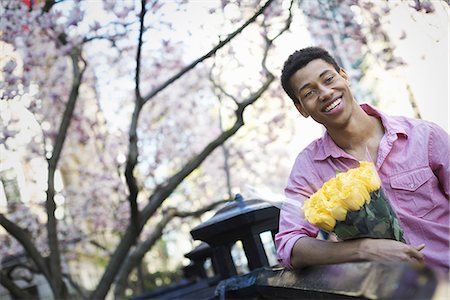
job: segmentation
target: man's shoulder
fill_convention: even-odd
[[[438,131],[443,130],[440,126],[430,121],[409,117],[402,115],[392,115],[384,112],[366,103],[361,104],[361,106],[368,114],[381,118],[383,122],[384,127],[390,131],[403,132],[407,134],[419,131]]]
[[[388,119],[390,119],[391,124],[395,124],[399,127],[404,130],[407,135],[418,133],[426,134],[435,131],[439,131],[444,130],[440,126],[430,121],[421,119],[414,118],[403,116],[388,116]]]
[[[426,130],[434,131],[439,130],[445,130],[437,124],[431,121],[420,119],[415,119],[409,118],[411,124],[413,128],[422,128]]]
[[[297,166],[300,164],[306,167],[306,165],[310,166],[314,164],[315,158],[316,155],[323,150],[324,146],[324,139],[325,138],[321,137],[314,140],[299,152],[296,158],[295,163]]]
[[[306,156],[313,156],[319,149],[323,148],[324,139],[325,138],[321,137],[314,140],[304,148],[302,149],[298,155],[299,156],[305,157]]]

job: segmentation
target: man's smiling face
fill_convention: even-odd
[[[336,129],[341,126],[345,126],[352,111],[353,97],[349,88],[348,75],[341,69],[338,73],[333,66],[321,59],[315,59],[299,70],[290,78],[290,83],[300,103],[295,106],[304,117],[310,116],[317,122],[323,124],[327,129],[331,126]]]

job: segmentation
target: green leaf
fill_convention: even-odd
[[[374,220],[376,218],[375,215],[370,208],[370,206],[366,204],[366,205],[363,206],[364,209],[367,215],[368,220]]]
[[[344,240],[353,238],[357,237],[360,232],[359,231],[356,227],[352,225],[348,225],[342,222],[338,222],[335,227],[333,231],[340,239]]]
[[[390,228],[389,223],[388,223],[381,221],[373,227],[373,232],[375,233],[376,237],[380,237],[380,238],[389,236],[389,234],[388,233]]]

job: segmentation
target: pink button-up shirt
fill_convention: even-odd
[[[430,122],[402,117],[390,117],[366,104],[360,105],[366,113],[381,119],[385,132],[379,147],[376,165],[384,189],[404,231],[404,236],[407,243],[413,245],[426,244],[422,252],[428,265],[449,272],[449,196],[450,150],[449,135],[440,127]],[[289,200],[283,205],[280,213],[279,232],[275,238],[278,256],[282,265],[291,268],[290,259],[292,248],[298,239],[307,236],[314,237],[318,235],[319,229],[305,221],[301,215],[300,208],[305,200],[322,186],[324,182],[335,176],[336,170],[343,171],[359,166],[358,161],[338,147],[326,132],[323,137],[314,141],[299,154],[292,169],[285,192]],[[294,200],[297,205],[291,205]]]

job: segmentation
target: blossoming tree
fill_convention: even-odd
[[[20,244],[34,263],[30,270],[43,274],[49,283],[55,298],[67,298],[68,293],[64,278],[71,282],[70,275],[63,270],[72,249],[89,243],[99,246],[99,230],[107,238],[112,234],[119,238],[116,244],[105,244],[114,248],[104,272],[90,298],[104,298],[127,256],[151,247],[151,243],[142,243],[139,238],[149,220],[153,217],[158,221],[158,212],[164,201],[172,195],[181,194],[182,183],[194,170],[199,169],[200,165],[244,125],[244,111],[269,91],[274,76],[266,66],[266,59],[274,40],[290,27],[290,10],[269,9],[271,0],[254,10],[252,3],[242,4],[240,13],[230,21],[225,20],[228,30],[219,41],[207,40],[212,49],[198,58],[184,57],[179,47],[185,44],[170,39],[150,40],[153,34],[160,32],[170,33],[171,23],[161,20],[166,6],[156,1],[142,1],[138,3],[117,3],[106,0],[103,4],[103,13],[112,18],[111,22],[88,21],[83,2],[63,3],[57,1],[31,2],[3,1],[2,6],[2,40],[12,46],[20,58],[10,57],[4,66],[5,84],[2,88],[2,97],[11,113],[6,120],[10,132],[3,136],[6,150],[17,152],[23,144],[18,143],[20,116],[14,116],[13,105],[19,105],[32,114],[41,131],[32,135],[33,151],[22,156],[29,162],[44,157],[47,167],[46,200],[36,199],[36,209],[41,211],[41,218],[28,227],[30,211],[24,214],[22,204],[8,206],[7,214],[0,214],[1,225],[14,239],[7,242],[16,246],[4,250],[16,254]],[[223,85],[216,63],[220,63],[219,55],[211,59],[220,50],[236,51],[231,44],[247,26],[261,35],[254,54],[260,55],[260,68],[253,71],[260,76],[247,85]],[[129,80],[122,91],[124,98],[116,103],[130,119],[127,135],[120,129],[112,133],[98,98],[98,85],[105,84],[98,78],[105,70],[105,56],[116,68],[117,80]],[[2,284],[18,296],[26,296],[6,276],[2,276]],[[202,132],[201,128],[215,119],[220,105],[223,123]],[[224,14],[228,8],[226,3],[215,3],[210,9]],[[58,217],[58,207],[64,205],[64,215]],[[176,212],[169,215],[187,216],[191,213]],[[152,236],[159,236],[162,229],[155,228]],[[201,176],[197,174],[190,185],[195,184]],[[104,52],[102,56],[95,52],[99,46]],[[185,3],[173,3],[182,10]],[[228,101],[215,99],[220,94]],[[64,187],[55,186],[62,179]],[[123,271],[121,281],[129,274]],[[212,86],[221,92],[211,92]],[[134,74],[130,83],[129,71]]]

